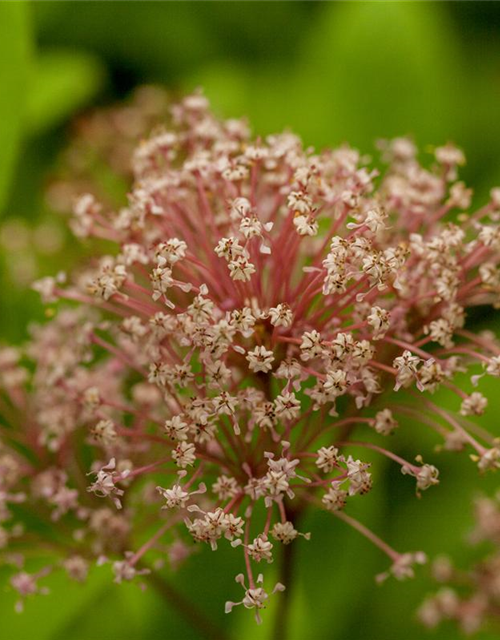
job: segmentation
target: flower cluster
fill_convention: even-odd
[[[62,567],[75,579],[83,580],[90,564],[110,557],[117,583],[146,574],[145,557],[165,556],[175,565],[187,556],[194,542],[213,548],[229,543],[241,555],[245,574],[236,578],[245,591],[241,604],[259,614],[269,597],[257,568],[273,561],[280,547],[310,535],[299,531],[298,515],[308,507],[324,508],[374,542],[392,561],[390,573],[399,579],[411,576],[423,553],[398,553],[345,511],[350,501],[371,491],[372,472],[361,451],[386,457],[415,479],[418,493],[438,483],[438,469],[418,456],[413,462],[402,458],[383,442],[411,417],[433,430],[444,449],[469,451],[481,471],[500,467],[500,450],[488,433],[475,429],[470,417],[483,413],[487,400],[476,388],[482,376],[500,376],[500,345],[490,333],[474,334],[466,327],[467,308],[479,305],[500,306],[500,189],[492,190],[490,202],[468,214],[472,194],[455,176],[464,156],[450,145],[436,149],[432,169],[421,167],[412,141],[400,138],[383,144],[388,167],[380,176],[356,150],[347,147],[315,153],[290,132],[252,140],[245,121],[217,119],[199,92],[172,106],[170,128],[157,130],[136,149],[132,161],[134,176],[126,207],[111,211],[88,192],[75,203],[73,229],[80,235],[107,239],[115,247],[69,277],[44,278],[34,285],[49,306],[50,323],[33,328],[31,341],[21,349],[6,348],[0,354],[1,405],[0,486],[0,543],[7,562],[15,556],[18,568],[11,585],[23,596],[37,592],[35,577],[26,580],[22,560],[22,544],[33,544],[22,513],[35,510],[46,522],[63,521]],[[455,410],[444,409],[430,399],[440,385],[457,394]],[[454,384],[455,374],[473,368],[470,394]]]
[[[419,609],[419,618],[424,625],[432,629],[443,621],[450,620],[456,622],[465,634],[474,634],[487,628],[499,629],[500,581],[500,494],[498,493],[492,498],[482,497],[475,499],[475,527],[469,537],[469,543],[475,545],[481,544],[486,550],[485,555],[468,569],[457,568],[447,556],[438,557],[433,563],[432,568],[434,580],[442,585],[436,593],[426,599]]]

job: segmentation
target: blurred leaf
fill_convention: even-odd
[[[2,95],[0,101],[0,212],[4,206],[20,141],[23,111],[29,72],[31,32],[28,17],[28,7],[23,3],[9,3],[1,2],[0,7],[0,79]]]
[[[347,142],[371,149],[375,137],[413,134],[423,142],[440,142],[451,128],[461,81],[460,69],[457,65],[456,45],[453,34],[440,6],[434,3],[339,2],[325,4],[322,23],[311,38],[295,81],[290,88],[294,97],[290,106],[297,105],[305,132],[316,142]],[[324,132],[328,132],[328,141],[324,140]]]
[[[462,72],[454,31],[439,6],[431,3],[337,2],[324,4],[312,15],[313,21],[306,22],[297,42],[300,52],[294,64],[250,65],[244,72],[231,62],[214,62],[210,59],[194,73],[184,86],[190,89],[197,83],[201,84],[226,116],[232,116],[235,108],[241,112],[241,105],[258,133],[268,133],[290,127],[303,137],[306,143],[322,147],[347,141],[365,151],[372,150],[376,138],[410,134],[422,144],[446,142],[451,137],[462,143],[464,115],[471,115],[460,96],[467,92],[467,80]]]
[[[98,59],[91,55],[82,52],[61,50],[44,53],[37,60],[34,82],[30,92],[26,112],[27,125],[30,133],[36,134],[56,125],[68,118],[74,111],[88,104],[101,88],[103,84],[105,75],[104,70]]]
[[[210,13],[210,7],[204,8],[202,2],[196,5],[180,2],[167,3],[119,2],[94,3],[34,2],[32,6],[36,23],[39,28],[39,39],[42,46],[78,47],[93,52],[101,58],[118,65],[121,76],[133,79],[137,82],[168,81],[189,65],[196,65],[200,58],[212,56],[217,48],[217,41],[211,29],[206,29],[203,21],[197,15]]]
[[[422,91],[426,81],[427,54],[420,38],[418,20],[419,9],[387,3],[336,3],[324,8],[323,22],[306,48],[301,66],[292,84],[291,90],[296,97],[296,118],[300,117],[299,110],[309,116],[303,120],[305,130],[315,142],[319,142],[319,134],[329,130],[329,141],[336,142],[347,140],[354,145],[371,144],[374,136],[384,133],[404,133],[415,124],[408,116],[408,106],[412,107],[414,95]],[[319,92],[321,99],[316,98]],[[429,38],[433,40],[431,31]]]
[[[81,46],[98,54],[117,68],[121,78],[134,78],[136,82],[159,81],[176,82],[206,62],[224,59],[243,64],[260,62],[267,65],[270,60],[280,59],[289,65],[297,53],[297,33],[302,33],[304,25],[318,12],[317,3],[301,2],[291,3],[259,2],[257,11],[255,3],[239,2],[158,2],[70,3],[50,2],[33,2],[33,8],[41,45]]]
[[[484,204],[492,187],[500,185],[500,120],[498,116],[498,106],[500,102],[500,47],[493,52],[491,58],[487,56],[481,62],[478,55],[472,56],[472,60],[468,60],[467,69],[469,80],[469,89],[463,96],[464,107],[462,111],[462,120],[461,125],[464,140],[463,145],[467,158],[467,165],[461,173],[466,179],[469,185],[473,187],[479,205]],[[476,72],[481,63],[481,73]]]

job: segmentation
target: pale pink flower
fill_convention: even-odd
[[[21,502],[51,526],[60,520],[61,558],[51,569],[64,568],[73,579],[83,580],[91,563],[108,558],[117,583],[136,579],[169,558],[176,565],[190,554],[191,542],[233,548],[246,572],[237,579],[244,589],[243,605],[259,614],[270,598],[255,570],[281,556],[281,544],[302,544],[296,513],[319,507],[366,537],[391,559],[389,573],[399,579],[411,577],[423,553],[398,553],[348,513],[351,503],[364,498],[377,480],[362,452],[383,456],[415,479],[418,493],[439,483],[439,468],[417,456],[417,465],[401,457],[398,433],[405,434],[405,449],[412,443],[408,417],[433,430],[436,447],[469,454],[481,472],[500,467],[498,442],[472,421],[488,407],[479,385],[485,376],[500,376],[500,346],[491,332],[473,333],[467,325],[467,310],[482,304],[500,308],[500,264],[499,194],[494,189],[488,204],[449,223],[447,213],[470,207],[470,190],[455,178],[464,154],[450,145],[438,149],[432,169],[419,165],[413,142],[401,138],[381,144],[389,166],[380,176],[357,151],[347,147],[314,152],[290,132],[252,141],[246,123],[215,118],[204,95],[197,93],[172,106],[167,128],[158,129],[137,148],[130,166],[128,202],[116,212],[88,193],[77,201],[73,226],[78,236],[104,238],[115,246],[108,256],[98,256],[72,276],[40,281],[36,286],[55,316],[43,326],[33,327],[31,339],[21,350],[0,350],[0,388],[7,407],[15,407],[6,437],[0,439],[0,554],[9,554],[11,546],[36,550],[36,534],[11,505]],[[19,572],[12,586],[24,595],[38,592],[37,579]],[[444,386],[455,398],[446,409],[433,402],[433,392]],[[458,387],[457,373],[473,372],[471,380]],[[82,486],[82,464],[91,476],[87,493]],[[145,523],[154,530],[145,542]]]

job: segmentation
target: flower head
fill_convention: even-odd
[[[203,95],[197,92],[172,107],[168,128],[155,131],[134,153],[128,199],[118,211],[99,203],[93,194],[83,195],[76,203],[73,227],[79,236],[106,238],[115,249],[71,276],[40,282],[36,287],[55,309],[51,322],[33,329],[31,340],[21,351],[0,351],[1,406],[16,407],[7,437],[0,436],[0,554],[12,544],[32,546],[31,533],[19,528],[17,502],[61,522],[63,564],[69,574],[84,580],[88,562],[109,556],[117,583],[141,576],[142,557],[170,558],[175,565],[188,556],[189,541],[210,546],[231,545],[247,572],[236,577],[244,589],[243,606],[259,614],[270,597],[253,571],[274,561],[283,544],[296,544],[301,535],[295,515],[307,508],[323,508],[374,542],[393,562],[390,573],[399,579],[411,576],[424,555],[397,553],[347,513],[351,502],[364,498],[378,478],[362,452],[383,456],[416,479],[418,492],[437,484],[439,472],[434,464],[411,463],[400,456],[397,433],[409,433],[408,418],[415,418],[450,450],[467,449],[482,471],[500,466],[497,443],[470,421],[488,408],[481,392],[456,387],[455,374],[481,362],[483,371],[470,382],[474,388],[484,375],[500,375],[500,346],[493,335],[472,333],[467,326],[467,308],[479,305],[500,306],[500,232],[492,204],[451,222],[454,213],[470,206],[470,191],[455,179],[464,156],[450,145],[436,151],[438,166],[428,170],[417,162],[414,144],[401,138],[385,144],[385,158],[391,163],[381,176],[366,166],[364,157],[350,147],[315,152],[289,132],[251,141],[246,123],[216,119]],[[455,404],[446,409],[433,402],[433,393],[443,385],[455,395]],[[37,592],[32,579],[23,575],[12,586],[25,594]],[[81,465],[91,476],[87,492],[81,488]],[[157,530],[143,542],[144,523],[153,523]],[[264,511],[264,521],[252,515]]]

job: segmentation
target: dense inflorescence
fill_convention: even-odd
[[[474,504],[475,526],[467,539],[470,545],[483,547],[484,551],[479,560],[470,564],[468,568],[455,566],[449,557],[443,556],[436,558],[432,565],[432,571],[435,581],[441,585],[438,591],[424,601],[419,611],[419,618],[428,628],[433,628],[445,621],[454,621],[467,634],[474,634],[485,629],[499,630],[500,596],[500,494],[498,493],[492,498],[483,496],[476,499]]]
[[[22,518],[29,511],[47,523],[64,523],[49,545],[62,553],[61,565],[75,580],[84,580],[90,564],[111,562],[116,583],[147,574],[146,557],[166,556],[174,566],[191,552],[190,542],[232,546],[241,555],[243,572],[236,579],[243,589],[241,604],[259,614],[272,590],[255,571],[273,560],[278,548],[310,535],[300,531],[299,515],[309,507],[324,508],[374,542],[391,559],[390,573],[399,579],[413,575],[413,566],[426,560],[422,552],[398,553],[343,510],[352,499],[371,490],[370,464],[353,454],[364,449],[390,459],[416,481],[417,494],[438,483],[438,469],[418,456],[410,462],[385,447],[385,439],[410,417],[435,430],[445,450],[467,450],[482,472],[500,466],[500,451],[491,435],[476,428],[469,416],[481,415],[488,401],[476,388],[483,375],[500,376],[500,347],[491,333],[474,334],[465,327],[467,307],[500,304],[500,189],[493,189],[488,204],[470,214],[471,192],[456,176],[464,154],[452,145],[436,148],[433,168],[422,168],[411,140],[398,139],[382,144],[387,170],[380,176],[357,151],[347,147],[317,153],[288,132],[252,141],[245,121],[216,119],[202,94],[193,94],[171,108],[171,125],[143,141],[133,155],[134,182],[125,208],[110,211],[87,192],[76,201],[72,227],[77,236],[103,239],[111,249],[69,278],[64,273],[35,283],[53,317],[47,324],[33,328],[31,341],[21,349],[5,348],[1,353],[0,543],[4,560],[16,567],[10,585],[23,597],[43,590],[39,583],[55,564],[30,574],[23,564],[23,549],[48,530],[31,531]],[[456,393],[456,412],[432,402],[432,393],[442,385]],[[470,393],[458,387],[453,378],[474,364]]]

